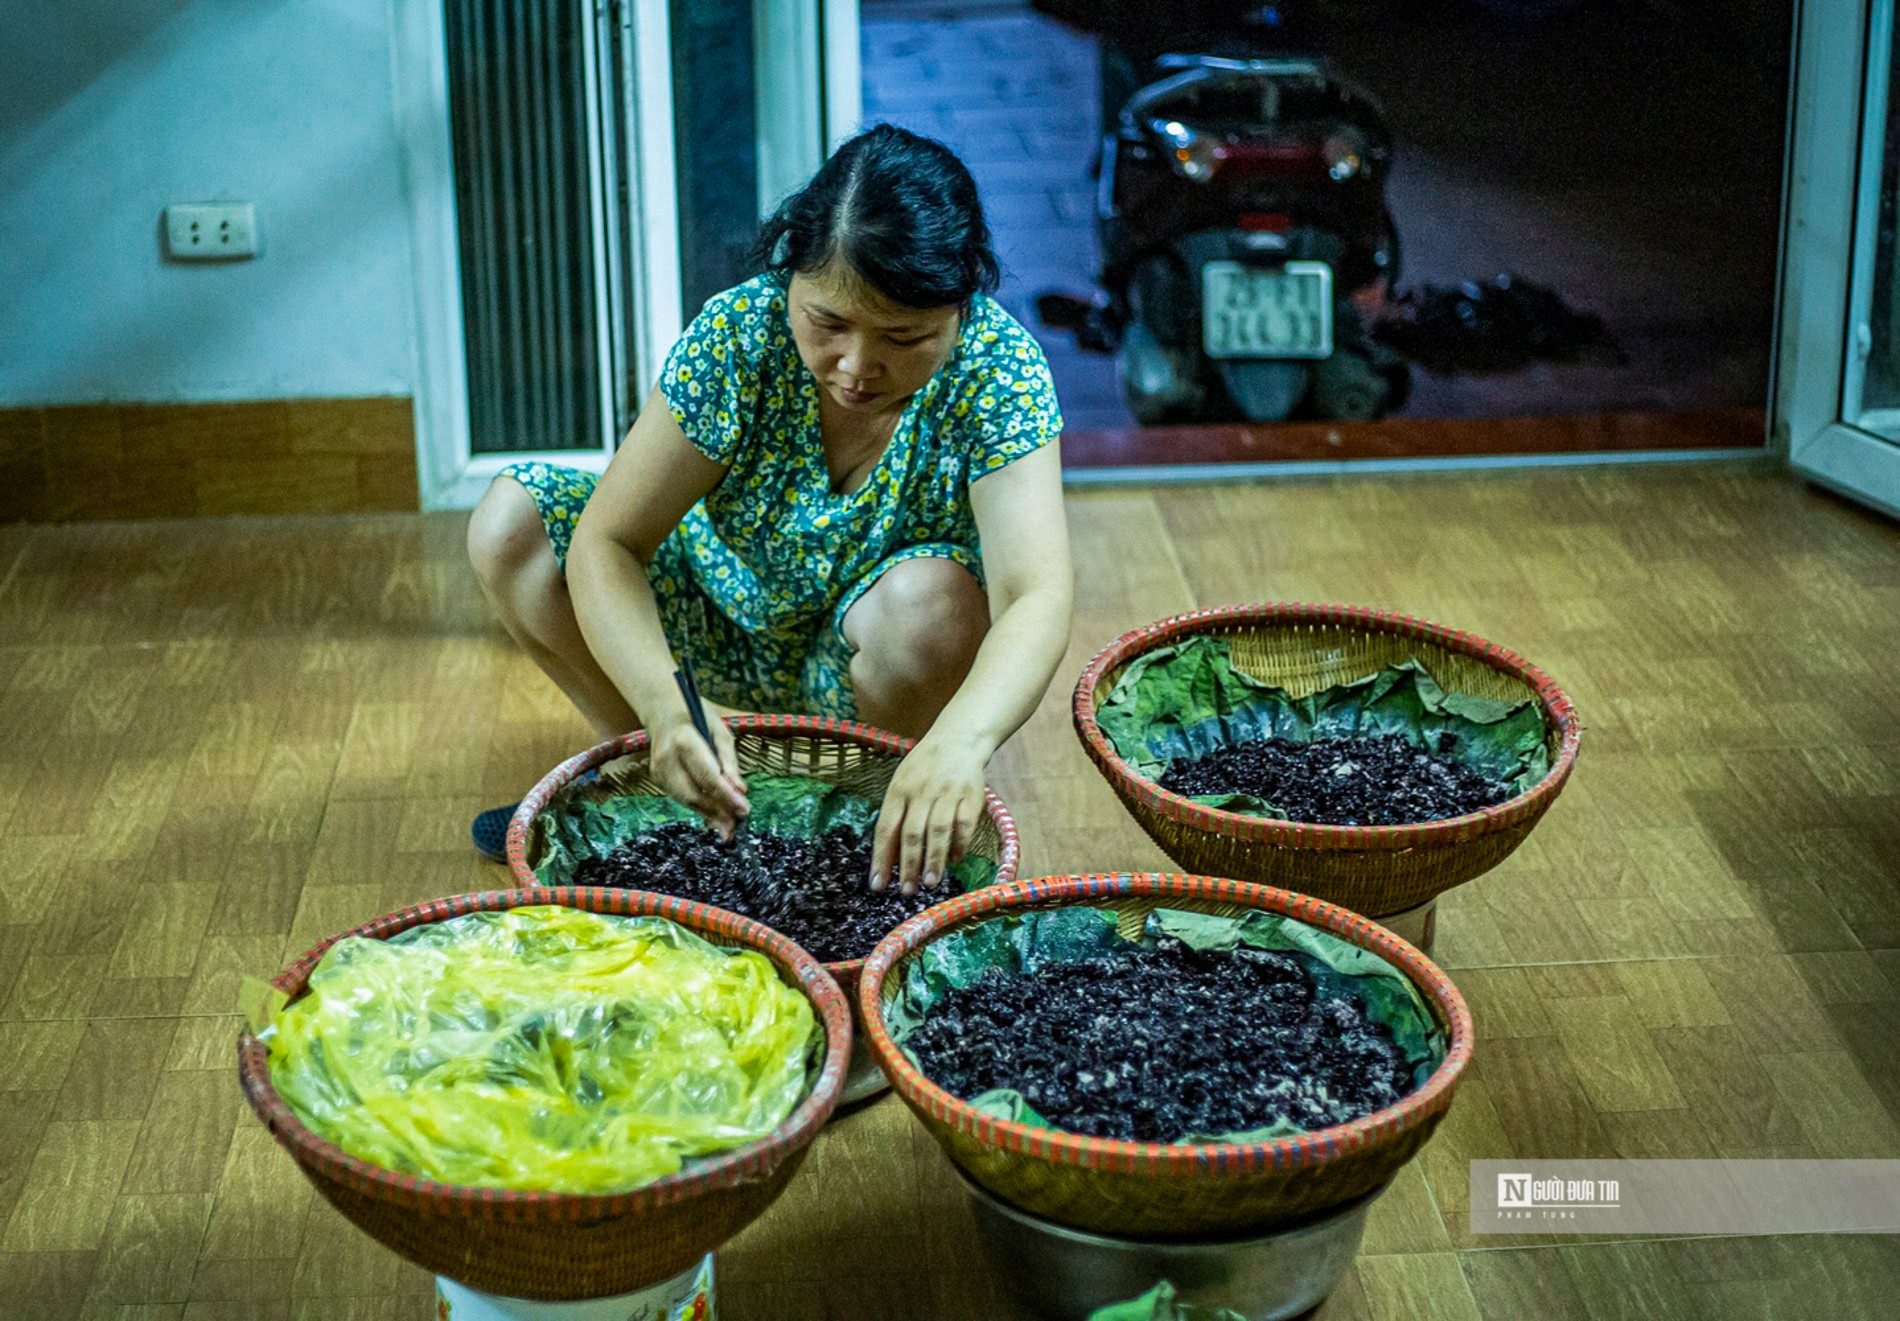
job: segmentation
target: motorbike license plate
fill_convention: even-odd
[[[1330,356],[1333,346],[1331,267],[1320,261],[1291,261],[1272,269],[1225,261],[1215,261],[1203,266],[1203,349],[1213,358],[1320,358]]]

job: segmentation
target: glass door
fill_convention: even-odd
[[[759,218],[857,125],[860,104],[857,0],[565,0],[524,10],[506,0],[393,0],[399,121],[411,207],[418,346],[414,392],[419,472],[425,509],[468,507],[502,466],[528,456],[599,471],[604,467],[657,376],[663,358],[705,297],[750,275],[748,248]]]
[[[817,169],[832,146],[856,129],[861,110],[857,0],[667,0],[670,7],[683,312],[689,321],[708,297],[753,275],[751,248],[760,219]]]
[[[1857,426],[1892,441],[1900,438],[1900,272],[1896,268],[1896,203],[1900,182],[1900,99],[1890,94],[1894,37],[1892,2],[1876,6],[1869,23],[1852,264],[1849,335],[1843,412]]]
[[[1790,128],[1790,168],[1783,243],[1783,279],[1774,412],[1777,434],[1795,468],[1813,480],[1900,517],[1900,97],[1892,90],[1895,50],[1894,0],[1875,0],[1869,5],[1809,4],[1801,5]]]

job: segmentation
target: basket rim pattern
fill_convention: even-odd
[[[810,1001],[827,1034],[826,1052],[818,1077],[807,1094],[779,1126],[765,1137],[694,1161],[686,1168],[621,1194],[583,1194],[451,1184],[395,1171],[355,1156],[306,1127],[270,1082],[269,1049],[248,1027],[239,1036],[239,1076],[247,1101],[272,1135],[305,1169],[379,1202],[431,1213],[545,1223],[599,1220],[674,1205],[706,1193],[762,1180],[817,1135],[837,1103],[852,1046],[852,1017],[842,989],[813,957],[776,931],[726,910],[660,894],[593,887],[541,887],[466,893],[409,906],[323,940],[270,982],[294,1000],[329,947],[350,936],[385,939],[409,928],[472,913],[554,903],[619,916],[660,916],[700,934],[720,934],[771,959]]]
[[[1305,603],[1255,603],[1206,608],[1173,616],[1128,632],[1105,646],[1083,670],[1073,696],[1073,721],[1085,750],[1118,792],[1165,820],[1248,842],[1312,850],[1397,851],[1459,843],[1534,820],[1548,808],[1572,771],[1580,744],[1581,722],[1572,700],[1555,681],[1520,655],[1476,635],[1403,614],[1366,607]],[[1354,826],[1296,822],[1218,809],[1164,789],[1121,757],[1097,720],[1098,690],[1108,671],[1158,647],[1230,625],[1340,625],[1422,641],[1477,659],[1526,683],[1534,691],[1548,720],[1561,732],[1560,748],[1546,775],[1530,788],[1508,800],[1454,818],[1402,824]]]
[[[527,862],[528,833],[534,817],[561,791],[587,772],[620,757],[647,751],[650,739],[643,728],[606,741],[568,758],[544,776],[524,797],[511,820],[506,837],[506,857],[517,886],[524,888],[544,888]],[[819,716],[754,714],[726,718],[735,735],[748,734],[770,739],[819,738],[858,746],[901,758],[915,746],[915,740],[859,722]],[[986,784],[983,807],[1001,840],[995,886],[1015,881],[1020,857],[1020,841],[1016,822],[999,795]],[[823,964],[832,975],[842,980],[859,974],[867,960],[861,958]]]
[[[1009,1153],[1062,1165],[1116,1173],[1205,1180],[1244,1179],[1268,1170],[1311,1169],[1383,1145],[1444,1111],[1473,1052],[1473,1021],[1463,997],[1442,971],[1415,947],[1373,921],[1340,906],[1276,887],[1177,873],[1096,873],[1031,879],[969,893],[933,907],[897,929],[874,950],[858,990],[860,1021],[871,1051],[905,1101],[953,1131]],[[947,932],[981,918],[1012,910],[1129,898],[1212,900],[1279,913],[1313,925],[1377,954],[1403,971],[1449,1023],[1447,1056],[1424,1084],[1393,1104],[1358,1120],[1301,1135],[1253,1143],[1152,1143],[1098,1138],[988,1116],[925,1077],[896,1043],[884,1022],[881,991],[899,960]]]

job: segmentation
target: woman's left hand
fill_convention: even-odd
[[[901,762],[884,799],[876,827],[870,888],[875,891],[886,889],[894,874],[905,896],[940,885],[949,865],[963,857],[981,818],[985,796],[984,774],[989,754],[980,744],[931,732]]]

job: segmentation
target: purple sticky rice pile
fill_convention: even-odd
[[[1162,788],[1183,795],[1249,794],[1268,802],[1294,822],[1341,825],[1393,825],[1452,818],[1511,798],[1511,789],[1447,755],[1425,752],[1397,734],[1315,739],[1305,743],[1278,739],[1235,742],[1196,758],[1176,760],[1158,781]]]
[[[1410,1089],[1411,1071],[1385,1025],[1368,1019],[1356,1000],[1320,995],[1298,958],[1246,947],[1207,953],[1165,937],[1152,948],[1135,947],[1096,959],[1047,965],[1032,974],[991,969],[969,985],[943,993],[904,1044],[927,1077],[965,1100],[997,1088],[1014,1088],[1055,1128],[1101,1138],[1160,1142],[1261,1129],[1287,1119],[1310,1131],[1362,1117],[1394,1102]]]
[[[788,937],[824,963],[863,959],[883,936],[948,893],[939,887],[905,898],[894,884],[880,893],[869,890],[872,842],[847,829],[835,829],[811,840],[754,829],[748,840],[768,884],[756,885],[753,869],[740,847],[699,826],[678,821],[644,831],[603,857],[584,860],[575,869],[573,884],[654,891],[716,906],[755,919]]]

